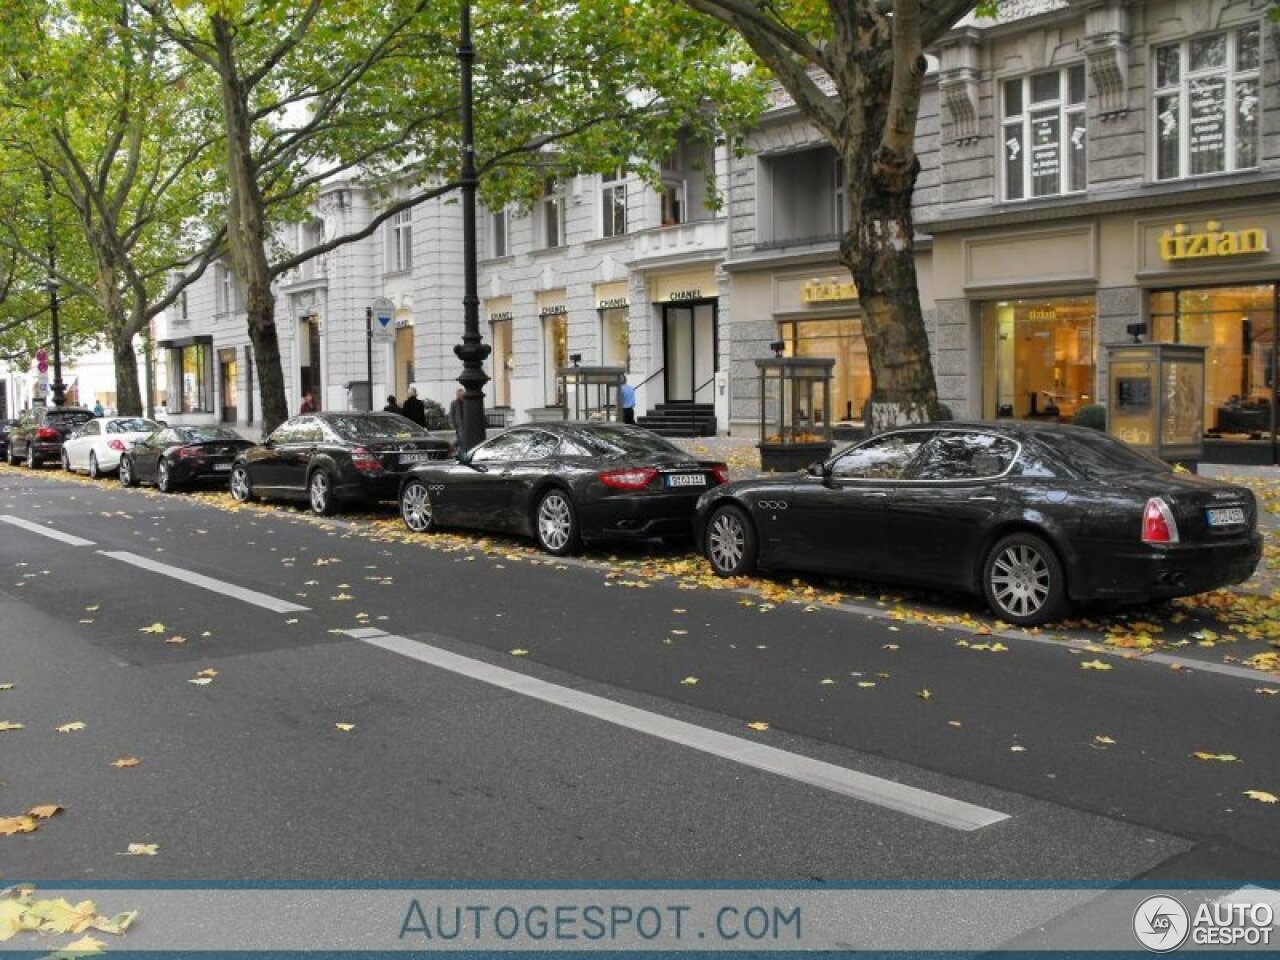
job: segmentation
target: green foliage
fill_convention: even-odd
[[[1099,404],[1087,404],[1078,408],[1072,418],[1072,424],[1079,426],[1086,427],[1102,431],[1106,431],[1107,415],[1106,408]]]

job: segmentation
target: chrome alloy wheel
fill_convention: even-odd
[[[230,480],[230,490],[234,499],[241,503],[248,503],[252,498],[250,481],[245,466],[238,466],[233,470]]]
[[[403,521],[410,530],[418,533],[427,532],[432,527],[432,507],[428,491],[424,484],[417,482],[412,482],[406,486],[401,497],[401,513]]]
[[[312,474],[308,487],[310,506],[315,514],[323,516],[330,512],[331,499],[330,478],[323,470],[318,470]]]
[[[552,491],[543,498],[539,506],[537,519],[539,539],[546,548],[552,552],[563,550],[569,543],[573,533],[573,524],[572,509],[564,494],[558,491]]]
[[[132,468],[131,463],[128,457],[122,457],[120,461],[118,478],[122,486],[129,487],[133,485],[132,480]]]
[[[735,512],[726,510],[719,513],[713,518],[708,534],[708,557],[719,571],[728,572],[736,570],[743,560],[746,549],[746,534],[742,517]]]
[[[1044,607],[1050,595],[1051,585],[1051,572],[1044,556],[1034,547],[1024,544],[1012,544],[999,554],[992,564],[990,575],[990,585],[996,604],[1002,611],[1020,618],[1032,616]]]

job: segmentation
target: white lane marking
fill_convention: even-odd
[[[93,546],[95,542],[43,526],[39,524],[10,515],[0,515],[0,520],[11,525],[24,529],[73,546]]]
[[[1009,818],[1007,814],[761,744],[620,703],[456,654],[429,644],[367,628],[344,631],[354,639],[448,671],[715,756],[959,830],[973,831]]]
[[[159,574],[276,612],[283,613],[306,611],[310,608],[287,601],[177,567],[164,564],[136,554],[124,551],[98,551],[104,556]]]

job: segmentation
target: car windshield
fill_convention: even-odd
[[[54,426],[77,426],[95,418],[91,411],[67,410],[60,411],[48,411],[45,416],[45,422]]]
[[[644,430],[622,426],[600,426],[573,432],[569,434],[578,446],[584,447],[594,455],[611,457],[664,455],[684,453],[680,449],[658,435]]]
[[[1167,472],[1171,469],[1167,464],[1108,435],[1096,432],[1073,433],[1045,431],[1036,436],[1041,443],[1055,452],[1062,461],[1089,476]]]
[[[231,429],[211,426],[180,427],[175,432],[183,442],[198,442],[214,440],[237,440],[241,439],[240,435]]]
[[[142,418],[130,418],[111,421],[107,424],[106,433],[140,433],[149,432],[159,429],[159,425],[153,421]]]
[[[403,417],[393,414],[378,415],[364,414],[333,415],[326,419],[332,429],[342,438],[348,440],[399,440],[431,437],[426,429]]]

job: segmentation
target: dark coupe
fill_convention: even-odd
[[[230,491],[237,501],[248,502],[255,497],[306,500],[317,515],[330,515],[340,502],[390,500],[398,495],[402,477],[408,469],[429,460],[445,459],[449,454],[450,442],[433,437],[428,431],[396,413],[308,413],[283,422],[264,443],[241,454],[231,468]]]
[[[138,441],[120,457],[119,478],[122,485],[129,487],[142,483],[153,483],[161,492],[168,493],[199,483],[227,483],[235,458],[255,445],[230,429],[213,426],[186,426],[161,429]]]
[[[60,459],[63,443],[72,432],[95,416],[91,410],[77,407],[37,407],[22,416],[10,431],[6,455],[9,465],[16,465],[24,460],[29,468],[38,468],[43,462]]]
[[[454,460],[415,467],[405,479],[400,494],[401,514],[408,528],[421,533],[443,526],[466,527],[535,537],[542,549],[554,555],[566,555],[579,549],[585,539],[632,539],[663,538],[689,540],[695,503],[701,493],[728,480],[724,463],[699,460],[652,432],[621,424],[565,422],[512,428]]]
[[[1246,580],[1262,556],[1254,496],[1250,490],[1179,472],[1101,432],[1069,426],[1003,421],[995,423],[933,425],[889,431],[848,449],[804,475],[741,481],[707,493],[698,504],[700,545],[717,574],[743,575],[757,566],[806,570],[979,593],[999,618],[1023,626],[1059,618],[1072,602],[1099,599],[1134,601],[1190,595]]]

